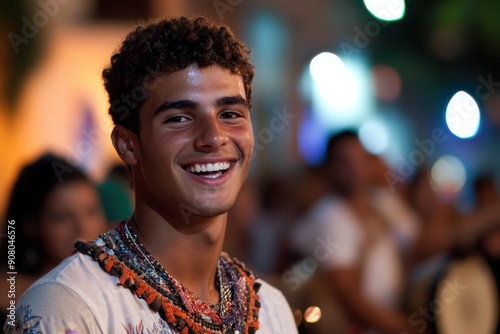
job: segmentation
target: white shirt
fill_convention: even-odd
[[[372,203],[377,210],[386,220],[389,224],[392,232],[395,237],[399,247],[403,252],[405,256],[408,256],[413,249],[416,240],[420,232],[420,221],[418,216],[398,194],[386,188],[377,188],[372,191],[371,198]]]
[[[7,321],[3,330],[7,333],[24,333],[23,328],[27,333],[59,334],[91,334],[98,333],[109,334],[113,333],[134,334],[176,334],[157,312],[151,311],[145,301],[132,294],[130,290],[118,285],[118,278],[103,271],[91,257],[78,253],[68,258],[53,270],[33,284],[23,295],[17,303],[16,323],[21,327],[16,331]],[[298,332],[289,306],[281,292],[263,281],[258,280],[262,285],[258,293],[261,304],[259,315],[260,328],[257,334],[293,334]]]
[[[292,240],[298,251],[305,255],[314,256],[320,268],[327,271],[342,268],[361,268],[361,289],[365,292],[367,297],[379,305],[393,308],[398,303],[403,282],[400,254],[394,236],[389,232],[379,235],[366,250],[367,233],[365,228],[348,204],[338,197],[328,196],[319,201],[300,222],[297,229],[292,233]]]

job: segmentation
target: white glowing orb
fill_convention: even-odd
[[[459,192],[465,184],[466,178],[466,171],[462,162],[458,158],[448,155],[440,158],[433,166],[431,170],[431,182],[434,189],[439,193],[445,195],[453,195]]]
[[[448,104],[446,111],[446,122],[449,129],[454,135],[460,138],[469,138],[475,136],[479,128],[480,122],[480,113],[479,108],[475,100],[467,93],[463,91],[459,91],[453,96]]]
[[[377,18],[381,20],[388,21],[393,21],[400,20],[404,16],[406,8],[404,0],[364,0],[364,3],[369,12]]]
[[[354,76],[349,71],[341,59],[335,54],[327,52],[323,52],[312,59],[309,67],[310,73],[315,83],[314,87],[321,98],[331,109],[344,110],[354,105],[356,101],[358,90],[357,84]]]
[[[362,143],[365,148],[371,153],[375,154],[379,154],[383,152],[387,149],[389,142],[389,136],[387,131],[385,127],[380,122],[376,121],[367,121],[360,127],[359,132],[359,136]]]

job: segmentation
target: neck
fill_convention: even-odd
[[[218,260],[221,254],[226,225],[227,214],[211,217],[205,217],[190,215],[188,222],[184,214],[176,214],[166,217],[144,203],[137,203],[135,212],[128,223],[130,227],[137,235],[140,241],[147,250],[166,271],[184,286],[206,303],[216,304],[219,298],[215,283]]]

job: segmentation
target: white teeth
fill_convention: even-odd
[[[187,168],[190,172],[194,173],[207,172],[213,172],[222,171],[226,170],[230,168],[230,163],[228,162],[217,162],[219,163],[196,164],[191,166]],[[216,175],[219,173],[215,174]]]
[[[209,174],[205,174],[201,175],[202,177],[211,178],[216,178],[222,175],[222,172],[218,171],[220,172]]]

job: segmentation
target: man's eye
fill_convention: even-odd
[[[228,119],[233,119],[241,117],[241,114],[237,112],[233,111],[226,111],[221,114],[221,118]]]
[[[184,116],[173,116],[168,118],[163,122],[166,123],[179,123],[188,121],[188,118]]]

